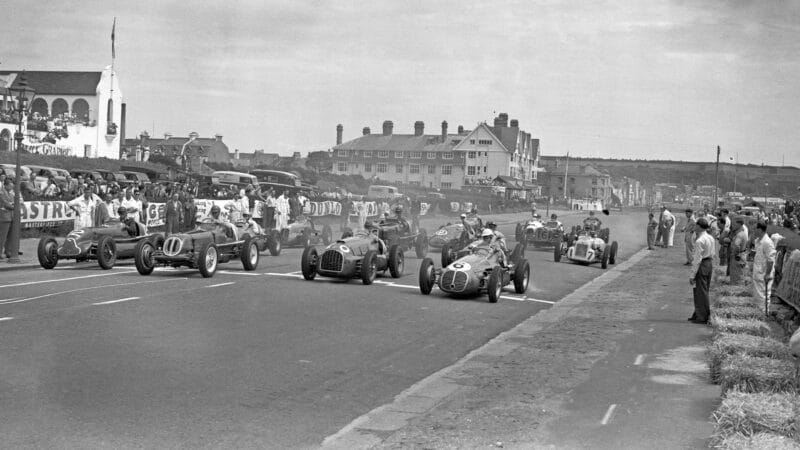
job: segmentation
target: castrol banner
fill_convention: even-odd
[[[55,226],[65,222],[74,221],[77,215],[74,210],[69,207],[65,201],[25,201],[21,206],[21,223],[24,228],[33,228],[49,226]]]

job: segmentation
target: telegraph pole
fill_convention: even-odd
[[[718,207],[718,179],[719,159],[721,150],[719,145],[717,148],[716,160],[715,171],[715,189],[713,199],[714,197],[714,202],[712,211]]]

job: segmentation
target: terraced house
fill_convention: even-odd
[[[361,137],[342,143],[343,126],[337,125],[337,144],[333,149],[333,173],[347,175],[360,175],[373,181],[443,189],[460,189],[466,184],[491,184],[496,177],[501,176],[512,180],[519,189],[533,189],[536,178],[539,141],[519,128],[517,121],[512,121],[509,127],[507,114],[500,114],[492,127],[482,122],[473,130],[466,130],[460,125],[456,134],[448,134],[448,122],[442,122],[440,133],[434,135],[424,134],[424,123],[420,121],[414,123],[414,134],[395,134],[393,121],[384,121],[381,134],[372,134],[368,127],[363,128]]]

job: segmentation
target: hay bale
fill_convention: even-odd
[[[710,323],[714,330],[715,336],[720,333],[743,333],[758,336],[767,337],[771,335],[771,330],[768,324],[762,320],[750,319],[725,318],[712,315]]]
[[[720,286],[716,288],[716,292],[721,296],[752,297],[752,291],[749,287],[745,286],[733,285],[727,285],[725,286]]]
[[[800,442],[788,437],[772,433],[758,433],[749,437],[739,433],[727,436],[717,442],[712,444],[712,448],[728,450],[800,450]]]
[[[757,309],[763,307],[763,305],[759,305],[752,297],[725,295],[717,297],[714,303],[714,308],[720,308],[733,306],[746,307],[756,308]]]
[[[752,356],[744,354],[733,354],[724,359],[719,369],[719,382],[723,394],[732,389],[736,388],[741,391],[750,393],[759,392],[797,392],[800,387],[800,375],[795,364],[791,361],[762,357]]]
[[[737,390],[733,390],[728,392],[721,404],[712,415],[715,425],[714,432],[712,436],[712,444],[724,442],[727,438],[737,435],[744,437],[752,437],[760,433],[773,433],[796,439],[800,434],[800,398],[797,394],[781,393],[745,393]]]
[[[779,359],[789,361],[791,360],[791,355],[787,346],[783,343],[770,337],[764,337],[738,333],[721,333],[716,336],[709,349],[709,354],[710,360],[709,365],[712,382],[719,382],[719,371],[725,359],[731,355],[738,354]]]
[[[715,308],[712,312],[712,316],[730,319],[765,319],[765,315],[763,310],[749,306],[738,306],[726,305],[726,306]]]

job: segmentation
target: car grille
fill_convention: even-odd
[[[324,252],[321,259],[320,266],[321,270],[336,271],[341,271],[343,264],[343,255],[339,252],[335,250],[329,250]]]
[[[62,256],[78,256],[81,252],[80,248],[77,245],[75,239],[67,239],[63,245],[60,252]]]
[[[441,285],[445,290],[453,292],[460,292],[464,290],[466,286],[468,278],[467,273],[460,271],[454,271],[447,271],[442,275]]]
[[[163,246],[163,250],[165,255],[170,256],[174,256],[178,254],[181,250],[182,246],[182,240],[177,237],[168,237],[165,242]]]
[[[588,248],[587,244],[579,243],[575,245],[575,248],[573,256],[575,257],[582,258],[586,257]]]

